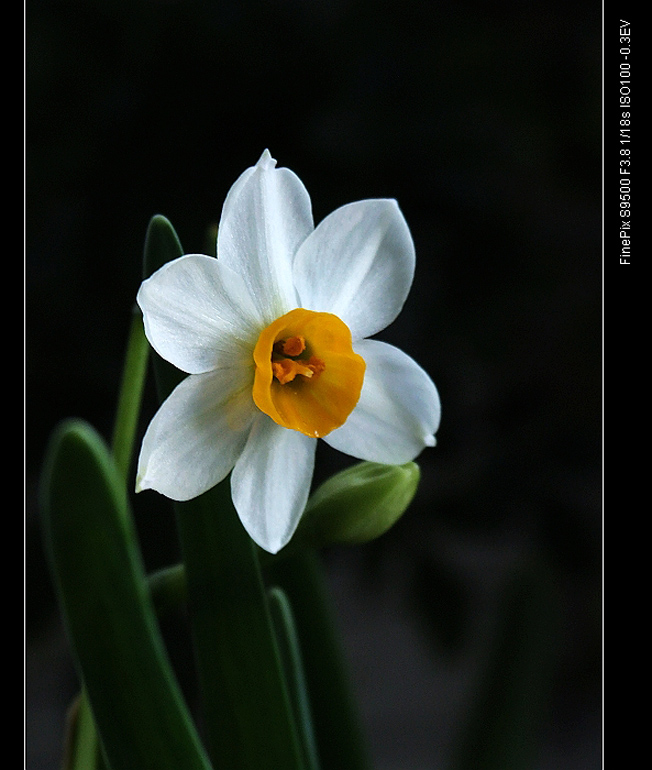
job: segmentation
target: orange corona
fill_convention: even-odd
[[[311,437],[323,437],[344,423],[358,401],[364,379],[365,361],[353,351],[350,330],[343,321],[333,314],[297,308],[277,319],[261,332],[254,350],[255,372],[253,399],[258,407],[279,425],[299,431]]]

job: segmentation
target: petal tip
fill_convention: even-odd
[[[271,155],[270,151],[267,149],[265,149],[255,167],[259,168],[264,171],[270,170],[274,169],[276,165],[276,161]]]
[[[259,543],[259,546],[264,550],[273,555],[275,555],[284,547],[285,543]]]

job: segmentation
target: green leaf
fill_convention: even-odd
[[[82,691],[77,696],[69,708],[67,715],[64,745],[64,755],[62,763],[62,770],[96,770],[100,762],[100,748],[98,744],[98,739],[92,715],[86,694]]]
[[[150,220],[147,230],[144,251],[144,272],[146,278],[165,264],[183,255],[183,249],[177,234],[174,228],[167,218],[161,215],[155,215]]]
[[[301,651],[292,609],[286,593],[280,588],[275,586],[269,589],[268,593],[270,610],[281,654],[285,675],[294,712],[306,770],[319,770],[319,763],[313,727],[309,694],[307,688]]]
[[[194,647],[202,712],[209,751],[216,770],[301,770],[303,766],[296,727],[261,574],[256,547],[242,526],[232,504],[229,484],[228,479],[197,498],[175,504],[186,582],[189,616]],[[151,219],[145,244],[144,271],[145,278],[168,261],[181,255],[184,251],[172,226],[163,216]],[[163,401],[184,375],[155,354],[153,361],[159,399]]]
[[[308,548],[288,555],[275,557],[266,564],[265,577],[270,585],[282,587],[291,604],[298,640],[301,651],[307,690],[311,697],[312,722],[321,766],[321,770],[371,770],[371,762],[358,709],[351,686],[349,674],[336,623],[334,611],[318,554]]]
[[[156,615],[159,620],[175,615],[184,615],[187,609],[187,590],[184,564],[176,564],[151,573],[148,577],[148,585]]]
[[[143,277],[147,278],[169,261],[176,259],[183,255],[183,249],[177,234],[174,228],[167,218],[161,215],[155,215],[150,219],[145,240],[143,262]],[[162,401],[187,375],[161,358],[156,352],[152,351],[151,356],[153,363],[157,390]]]
[[[210,770],[210,766],[171,669],[154,614],[124,488],[108,448],[90,425],[78,420],[64,422],[53,434],[48,451],[42,489],[42,504],[45,541],[70,642],[106,755],[112,770]]]
[[[137,429],[148,361],[149,345],[144,333],[142,314],[136,305],[133,310],[122,380],[112,441],[113,455],[120,474],[126,482],[131,465],[135,435]]]
[[[209,750],[215,767],[227,770],[289,770],[302,767],[297,733],[254,545],[241,524],[231,502],[229,486],[223,483],[192,500],[175,504],[187,582],[188,608],[195,649],[201,702]]]

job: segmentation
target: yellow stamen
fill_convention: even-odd
[[[297,308],[276,320],[262,331],[254,350],[256,369],[252,396],[258,407],[280,425],[317,437],[323,436],[344,423],[358,401],[364,377],[365,361],[353,351],[350,331],[344,322],[335,315]]]
[[[301,362],[286,358],[279,361],[272,361],[272,370],[275,378],[283,385],[294,380],[297,375],[301,375],[307,377],[312,377],[315,371],[309,364],[304,366]]]
[[[312,357],[308,360],[307,367],[311,370],[313,375],[317,375],[321,374],[324,370],[326,365],[323,361],[315,356],[310,356]]]
[[[294,357],[298,356],[306,350],[305,337],[300,336],[289,337],[287,340],[282,340],[274,344],[274,350],[287,356]]]

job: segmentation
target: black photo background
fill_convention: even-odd
[[[159,212],[172,220],[186,252],[204,252],[230,185],[265,149],[300,176],[311,194],[316,222],[342,204],[363,198],[396,197],[411,228],[417,254],[416,280],[401,317],[378,337],[398,345],[420,362],[436,382],[443,404],[438,446],[419,457],[423,480],[412,508],[388,535],[365,547],[327,551],[324,558],[360,707],[378,770],[485,768],[548,770],[594,770],[600,762],[601,314],[600,149],[600,6],[586,2],[373,2],[369,0],[263,1],[155,0],[31,0],[26,14],[27,226],[26,297],[27,767],[31,770],[58,768],[64,715],[77,686],[41,545],[37,499],[38,478],[49,433],[62,417],[81,416],[110,437],[129,319],[140,278],[143,241],[149,217]],[[178,558],[171,509],[153,492],[133,499],[146,564],[154,569]],[[322,446],[315,482],[350,463]],[[156,409],[151,383],[145,393],[142,430]]]

